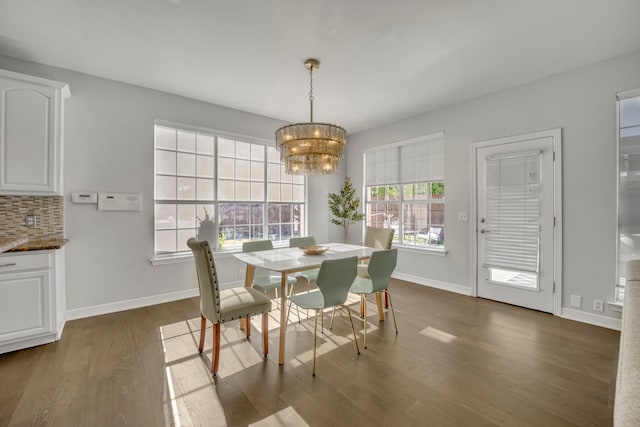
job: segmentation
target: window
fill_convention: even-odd
[[[365,186],[366,224],[370,226],[395,229],[394,240],[396,244],[444,250],[445,229],[444,220],[445,188],[444,181],[444,146],[443,133],[418,139],[382,147],[367,151],[364,155],[365,171]]]
[[[640,258],[640,227],[637,221],[637,213],[640,209],[640,90],[634,90],[618,96],[619,121],[618,128],[619,177],[618,194],[618,272],[616,284],[615,302],[623,303],[626,278],[626,265],[628,261]]]
[[[242,242],[249,240],[272,239],[276,243],[305,234],[305,180],[303,176],[292,176],[286,174],[276,149],[263,142],[253,141],[249,138],[233,138],[212,132],[204,132],[161,125],[155,125],[155,255],[169,255],[188,252],[186,241],[191,237],[206,238],[215,249],[222,251],[240,250]]]

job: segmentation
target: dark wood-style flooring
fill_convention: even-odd
[[[319,336],[317,377],[312,377],[313,320],[294,321],[288,326],[286,365],[277,365],[278,315],[275,311],[270,321],[270,355],[265,361],[261,356],[260,318],[253,319],[251,341],[246,340],[236,321],[222,326],[220,370],[216,379],[210,376],[211,330],[210,324],[203,355],[198,355],[199,311],[197,298],[68,322],[60,342],[0,356],[0,426],[192,426],[278,426],[607,426],[612,424],[612,408],[619,339],[617,332],[487,300],[477,299],[395,280],[391,287],[400,333],[396,336],[389,312],[385,322],[378,322],[374,298],[368,300],[369,346],[357,357],[346,313],[337,314],[333,330]],[[362,321],[354,318],[362,346]],[[359,304],[354,298],[352,306],[354,314]]]

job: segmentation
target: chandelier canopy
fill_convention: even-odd
[[[342,155],[343,149],[346,143],[346,131],[342,127],[332,124],[313,122],[313,71],[319,68],[319,61],[314,59],[306,59],[305,66],[310,72],[310,89],[309,93],[310,109],[310,121],[305,123],[297,123],[279,128],[275,131],[276,147],[281,155],[281,159],[285,165],[286,173],[294,175],[322,175],[335,173]]]

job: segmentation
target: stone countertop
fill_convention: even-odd
[[[25,243],[29,241],[27,237],[0,237],[0,253],[5,252]]]
[[[27,251],[46,250],[59,249],[67,243],[69,239],[55,239],[37,240],[33,240],[27,241],[25,238],[22,243],[6,251],[7,252],[22,252]]]

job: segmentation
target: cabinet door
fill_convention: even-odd
[[[49,333],[52,329],[50,302],[50,286],[51,282],[50,271],[30,271],[32,272],[0,274],[0,342],[29,337],[42,333]]]
[[[0,168],[0,191],[54,193],[58,190],[57,183],[56,157],[58,153],[57,105],[59,96],[56,88],[49,87],[0,77],[0,157],[2,161]]]

